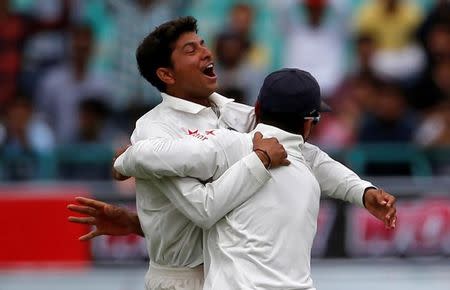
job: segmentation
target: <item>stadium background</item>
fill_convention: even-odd
[[[161,100],[158,93],[138,76],[133,52],[140,40],[154,27],[164,21],[182,15],[194,15],[199,21],[199,33],[215,53],[220,92],[241,102],[253,105],[263,78],[268,72],[281,67],[297,67],[310,71],[319,81],[324,96],[335,110],[323,118],[312,140],[335,158],[398,197],[398,228],[394,231],[387,231],[364,211],[326,198],[322,201],[318,232],[314,246],[312,272],[318,289],[450,289],[450,33],[450,1],[416,0],[391,1],[387,0],[255,0],[251,1],[175,0],[158,1],[142,0],[0,0],[0,222],[3,230],[0,236],[0,290],[43,289],[141,289],[147,261],[144,240],[138,237],[100,237],[89,243],[78,242],[77,237],[89,229],[68,223],[66,206],[77,195],[89,196],[128,206],[134,207],[133,180],[119,183],[110,180],[111,157],[116,147],[127,143],[137,118]],[[396,9],[383,8],[395,2],[399,5]]]

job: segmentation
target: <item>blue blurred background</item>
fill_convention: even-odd
[[[251,106],[255,103],[262,80],[267,73],[282,67],[296,67],[310,72],[319,80],[323,96],[335,111],[324,115],[311,140],[332,156],[399,198],[399,227],[394,231],[387,231],[363,211],[335,201],[323,199],[314,249],[313,276],[319,289],[424,289],[450,289],[450,1],[442,0],[86,0],[0,0],[0,222],[5,230],[0,235],[0,289],[141,289],[147,261],[144,241],[137,237],[99,237],[91,243],[80,243],[75,239],[89,229],[65,222],[69,213],[64,207],[77,195],[90,196],[134,208],[134,180],[119,183],[111,180],[110,168],[114,149],[128,143],[136,119],[161,101],[158,91],[139,76],[134,55],[137,44],[156,26],[177,16],[192,15],[198,19],[200,34],[214,53],[220,93]]]

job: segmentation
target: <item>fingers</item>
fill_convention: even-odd
[[[253,140],[253,142],[262,140],[263,138],[263,134],[262,136],[261,132],[257,131],[254,135]]]
[[[88,198],[82,197],[76,197],[75,200],[82,205],[88,206],[93,208],[96,209],[102,209],[106,204],[106,203],[96,200]]]
[[[283,152],[282,156],[285,158],[289,157],[288,156],[287,152],[284,147],[284,145],[283,147],[280,143],[281,148],[279,149]]]
[[[286,166],[290,165],[290,161],[288,159],[284,159],[281,164],[282,166]]]
[[[375,196],[378,203],[378,204],[382,205],[386,205],[387,203],[388,202],[384,199],[383,190],[379,189],[378,189]]]
[[[128,144],[124,146],[122,146],[120,147],[115,150],[115,153],[114,158],[116,158],[125,152],[131,145],[132,144]]]
[[[395,205],[396,199],[396,198],[388,193],[384,192],[384,198],[387,203],[387,207],[393,207]]]
[[[94,230],[92,231],[87,234],[80,237],[79,238],[80,241],[87,241],[92,239],[100,235],[102,235],[96,230]]]
[[[70,210],[74,212],[91,216],[96,216],[97,214],[97,210],[91,207],[75,205],[76,204],[70,204],[66,207]]]
[[[71,222],[81,224],[95,225],[96,224],[95,221],[96,221],[94,217],[79,217],[69,216],[68,219]]]
[[[397,216],[395,216],[391,219],[390,226],[391,228],[395,228],[396,226],[396,224]]]
[[[385,220],[388,226],[389,224],[389,227],[392,223],[395,218],[396,220],[396,209],[397,208],[394,207],[390,208],[385,216]]]

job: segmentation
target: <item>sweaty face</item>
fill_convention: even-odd
[[[214,65],[211,52],[205,45],[204,41],[194,32],[189,32],[181,35],[175,44],[175,46],[171,56],[173,65],[173,76],[175,81],[171,89],[182,97],[190,99],[208,98],[217,88],[217,78],[214,72]]]

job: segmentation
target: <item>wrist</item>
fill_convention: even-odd
[[[369,190],[374,189],[376,190],[378,188],[371,186],[366,188],[365,188],[362,198],[362,202],[364,207],[367,208],[366,205],[366,194]]]
[[[261,149],[254,149],[254,151],[265,167],[266,169],[270,169],[271,165],[271,159],[269,155],[265,150]]]

